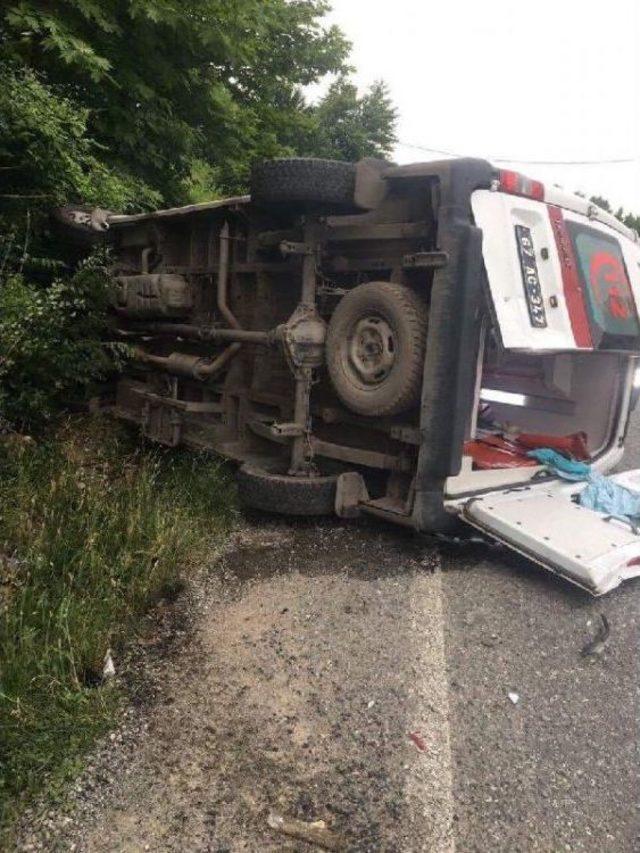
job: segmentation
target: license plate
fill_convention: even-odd
[[[522,225],[515,225],[515,231],[525,296],[531,325],[538,328],[547,328],[547,322],[542,291],[539,278],[536,257],[530,228]]]

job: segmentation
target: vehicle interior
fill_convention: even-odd
[[[629,367],[629,356],[614,352],[563,352],[543,354],[508,351],[502,348],[495,330],[486,324],[479,358],[475,397],[465,448],[467,478],[473,471],[480,488],[483,480],[482,473],[492,470],[491,483],[498,486],[500,479],[497,471],[505,470],[505,482],[513,482],[514,469],[536,468],[538,463],[527,454],[533,449],[546,446],[561,448],[580,461],[595,461],[610,449],[618,435],[625,385]]]

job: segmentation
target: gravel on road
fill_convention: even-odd
[[[639,668],[640,578],[597,601],[509,552],[478,547],[443,550],[402,530],[366,522],[276,520],[263,516],[244,521],[220,556],[192,583],[156,643],[133,658],[128,678],[135,697],[118,728],[95,751],[62,808],[29,810],[21,823],[20,850],[127,851],[309,851],[319,848],[271,829],[268,819],[320,821],[352,851],[397,851],[635,851],[640,849],[640,675]],[[580,650],[600,624],[600,613],[607,616],[612,631],[603,655],[585,659]],[[624,468],[640,466],[640,429],[634,423]]]
[[[149,850],[275,851],[312,849],[308,844],[279,834],[268,826],[269,813],[310,822],[321,820],[344,840],[344,850],[453,850],[453,811],[447,677],[442,616],[442,581],[436,554],[414,537],[386,529],[378,533],[372,526],[276,522],[263,519],[238,531],[219,562],[211,569],[197,598],[200,611],[191,638],[167,661],[164,676],[156,677],[157,697],[135,737],[123,748],[118,734],[75,793],[78,803],[100,799],[99,808],[77,808],[39,832],[26,832],[25,845],[43,842],[80,851]]]

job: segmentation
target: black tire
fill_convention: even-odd
[[[251,195],[253,200],[259,204],[294,207],[302,210],[311,209],[322,212],[335,210],[341,212],[357,210],[354,199],[356,169],[354,164],[346,162],[309,158],[291,158],[262,161],[253,167],[251,181]]]
[[[336,476],[298,477],[274,473],[248,463],[241,467],[237,475],[239,501],[250,507],[271,513],[302,516],[332,515],[335,510]]]
[[[345,295],[338,304],[330,320],[326,343],[327,366],[334,389],[343,403],[355,413],[367,416],[390,416],[404,411],[418,404],[420,399],[425,355],[428,314],[426,303],[413,291],[404,285],[387,282],[370,282],[358,286]]]

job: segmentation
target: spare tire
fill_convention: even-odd
[[[294,207],[302,210],[311,209],[318,212],[354,212],[358,210],[354,201],[356,170],[354,163],[312,158],[287,158],[259,162],[253,167],[251,179],[251,192],[252,200],[260,204]]]
[[[246,462],[237,473],[238,493],[240,501],[250,507],[271,513],[302,516],[330,515],[334,513],[337,476],[300,477],[273,472]]]
[[[327,366],[334,389],[343,403],[353,412],[367,416],[390,416],[404,411],[418,404],[420,399],[425,355],[428,312],[425,302],[407,286],[383,281],[362,284],[347,293],[338,304],[329,323],[326,344]]]

